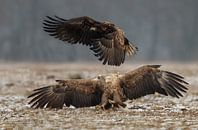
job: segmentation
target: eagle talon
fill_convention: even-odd
[[[98,110],[104,110],[102,106],[100,105],[96,105],[95,109],[96,108]]]
[[[127,105],[124,103],[113,102],[115,101],[111,102],[111,103],[113,107],[114,108],[118,108],[123,107],[124,109]]]
[[[96,109],[105,110],[109,109],[110,107],[111,109],[111,104],[107,103],[108,104],[96,105]]]

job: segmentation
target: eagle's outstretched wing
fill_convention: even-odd
[[[33,90],[35,91],[27,98],[32,98],[29,103],[33,108],[62,108],[64,105],[69,106],[71,105],[77,107],[86,107],[98,105],[101,101],[101,98],[102,92],[98,89],[101,84],[100,81],[90,80],[92,79],[88,80],[81,79],[79,80],[57,80],[58,84],[56,85],[52,85]]]
[[[173,97],[177,97],[178,98],[183,96],[181,92],[185,92],[184,93],[188,90],[186,86],[188,83],[184,81],[184,77],[181,76],[177,74],[171,72],[165,71],[159,69],[160,65],[148,65],[139,68],[133,71],[127,73],[122,77],[121,78],[122,84],[121,86],[123,89],[124,94],[130,99],[136,99],[136,98],[150,94],[154,94],[156,92],[167,96],[169,95]]]
[[[50,35],[63,41],[67,41],[67,42],[72,44],[79,43],[81,44],[90,46],[90,48],[95,54],[95,56],[99,57],[99,61],[103,61],[103,64],[114,65],[118,66],[124,63],[125,57],[126,52],[130,55],[134,55],[137,51],[137,47],[129,42],[125,37],[123,32],[122,30],[117,28],[114,24],[111,23],[99,22],[87,16],[75,18],[67,20],[56,16],[52,18],[52,17],[47,16],[47,18],[43,23],[43,27],[44,31],[48,32],[49,34]]]
[[[93,44],[94,40],[100,37],[103,33],[104,35],[104,31],[100,30],[100,25],[101,23],[90,18],[85,16],[84,17],[80,17],[67,20],[56,16],[54,18],[47,16],[47,18],[43,23],[44,26],[43,27],[44,31],[48,32],[49,34],[50,35],[63,41],[68,41],[66,42],[74,44],[76,43],[80,43],[91,46]]]

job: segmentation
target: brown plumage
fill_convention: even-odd
[[[44,27],[44,31],[48,32],[50,36],[51,35],[60,40],[65,41],[72,44],[80,43],[80,44],[89,46],[92,51],[93,51],[95,56],[99,57],[98,59],[104,63],[102,64],[105,64],[119,66],[125,61],[125,56],[127,52],[130,55],[134,55],[138,49],[135,45],[134,45],[124,36],[124,32],[119,28],[113,24],[109,22],[99,22],[87,16],[75,18],[67,20],[56,16],[54,18],[47,16],[47,19],[43,21]]]
[[[123,102],[128,99],[132,100],[149,94],[153,94],[156,92],[163,95],[175,97],[179,98],[183,96],[182,93],[184,93],[188,90],[186,86],[188,83],[184,81],[184,77],[177,74],[171,72],[165,71],[159,69],[160,65],[148,65],[139,68],[133,71],[128,72],[123,75],[114,74],[110,76],[100,76],[94,79],[62,80],[58,80],[56,85],[52,85],[34,90],[34,91],[28,98],[32,98],[30,102],[33,108],[45,108],[43,107],[52,108],[61,108],[65,105],[68,106],[72,105],[76,107],[86,107],[100,105],[104,109],[110,108],[112,106],[116,107],[121,106],[125,107],[126,106]]]

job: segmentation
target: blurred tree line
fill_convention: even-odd
[[[96,61],[96,58],[93,56],[91,51],[86,47],[80,46],[64,45],[62,41],[57,40],[47,35],[42,29],[42,21],[46,15],[52,16],[57,15],[64,18],[69,18],[81,16],[90,16],[97,20],[103,21],[106,20],[111,21],[121,27],[125,32],[128,38],[138,46],[140,51],[136,57],[136,60],[164,60],[189,61],[198,60],[198,7],[198,0],[57,0],[59,1],[51,0],[0,0],[0,57],[0,61],[65,61],[88,60]]]

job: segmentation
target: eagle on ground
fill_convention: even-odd
[[[167,71],[161,70],[159,69],[160,65],[146,65],[148,66],[143,66],[135,70],[126,73],[122,75],[114,74],[110,76],[99,76],[93,79],[79,79],[61,80],[57,80],[57,84],[44,87],[36,89],[33,92],[28,98],[31,98],[30,103],[32,108],[56,108],[61,109],[64,105],[68,107],[71,105],[77,107],[77,108],[82,107],[99,106],[103,109],[107,109],[113,107],[124,107],[126,106],[124,102],[128,99],[132,100],[150,94],[158,93],[166,96],[170,95],[170,96],[178,98],[183,96],[182,93],[187,93],[185,92],[189,89],[185,86],[188,84],[185,80],[184,82],[184,77],[174,73]]]
[[[110,65],[119,66],[125,61],[125,54],[132,55],[136,54],[138,48],[127,39],[124,34],[123,30],[113,24],[114,23],[108,22],[100,22],[86,16],[82,17],[73,18],[68,20],[61,18],[57,16],[51,17],[47,16],[43,23],[43,29],[51,35],[60,40],[65,41],[68,43],[74,44],[78,43],[80,44],[89,46],[92,51],[93,51],[95,56],[101,61],[102,61],[104,65],[106,64]]]

